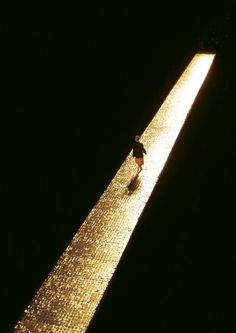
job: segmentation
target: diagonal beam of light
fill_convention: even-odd
[[[202,84],[210,68],[215,56],[214,54],[196,54],[183,73],[142,135],[142,140],[148,153],[145,157],[145,168],[138,178],[136,183],[137,187],[130,196],[127,192],[127,186],[135,173],[136,167],[130,152],[113,179],[85,220],[61,257],[28,306],[15,326],[12,332],[23,333],[80,333],[85,332],[107,287],[142,212],[155,185],[188,114]]]

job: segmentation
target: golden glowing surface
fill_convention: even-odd
[[[145,166],[138,178],[139,182],[137,187],[132,193],[128,193],[127,187],[136,171],[136,166],[130,152],[115,176],[94,207],[49,275],[16,325],[13,331],[21,333],[76,333],[85,332],[106,289],[140,216],[164,166],[194,100],[206,76],[214,58],[214,54],[196,54],[142,135],[141,139],[148,153],[145,157]]]

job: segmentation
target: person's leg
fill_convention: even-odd
[[[139,173],[139,168],[140,170],[139,163],[139,159],[135,157],[135,161],[137,165],[138,168],[137,173]]]
[[[136,161],[138,165],[138,172],[141,172],[143,163],[143,158],[137,158]]]

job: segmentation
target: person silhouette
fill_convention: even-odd
[[[135,161],[138,167],[138,169],[137,173],[140,173],[142,169],[142,167],[144,163],[144,155],[142,154],[147,154],[147,153],[144,147],[143,143],[140,142],[140,136],[138,135],[136,135],[135,138],[133,145],[132,152],[132,154],[135,159]]]

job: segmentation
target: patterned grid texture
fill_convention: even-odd
[[[142,135],[141,139],[147,151],[145,158],[144,170],[136,176],[136,166],[130,152],[113,179],[85,220],[58,261],[13,329],[13,333],[80,333],[85,332],[106,289],[143,210],[163,168],[173,146],[197,94],[206,76],[214,58],[214,54],[196,54]],[[132,191],[128,190],[127,186],[134,177],[135,185]]]

